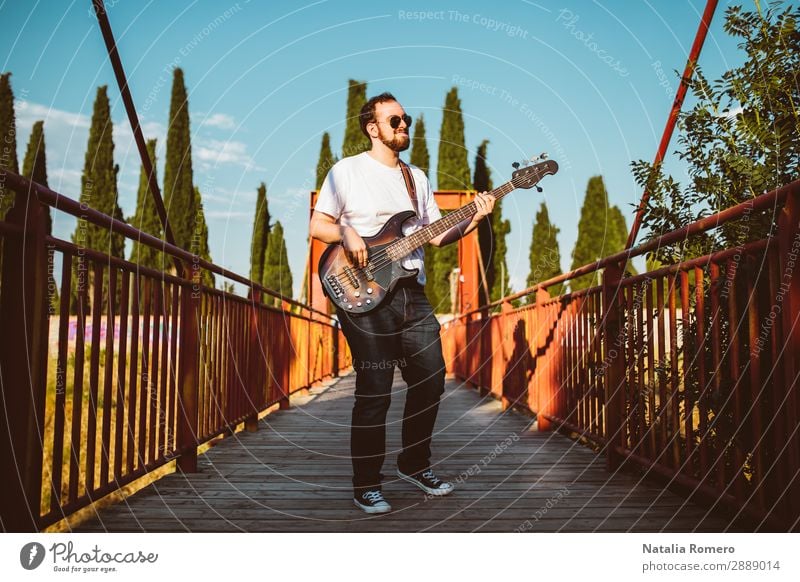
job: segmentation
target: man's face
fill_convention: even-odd
[[[378,128],[378,137],[382,143],[394,151],[399,152],[406,150],[410,144],[409,129],[405,122],[401,120],[400,123],[396,129],[392,128],[389,121],[393,116],[403,117],[405,112],[401,105],[395,101],[391,101],[376,104],[375,111],[376,124]]]

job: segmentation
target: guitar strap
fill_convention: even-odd
[[[418,218],[421,218],[419,214],[416,192],[415,183],[409,165],[398,159],[399,164],[401,169],[408,193],[412,203],[415,212]]]

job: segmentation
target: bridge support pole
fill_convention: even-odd
[[[266,374],[260,373],[264,367],[259,341],[260,336],[259,329],[259,312],[262,299],[261,290],[253,289],[251,296],[248,324],[247,383],[245,389],[247,394],[248,406],[252,407],[252,412],[245,418],[245,431],[255,433],[258,429],[258,411],[263,408],[267,398],[263,397],[265,390],[265,382]]]
[[[199,274],[199,269],[195,269],[189,281],[181,287],[180,324],[180,350],[178,390],[178,407],[177,448],[180,455],[177,462],[178,469],[185,473],[197,472],[198,419],[199,365],[199,313],[201,302],[201,288]]]
[[[17,193],[14,207],[9,212],[5,220],[21,229],[3,238],[2,289],[0,293],[0,330],[4,339],[0,357],[0,470],[3,476],[3,491],[0,497],[0,527],[7,532],[34,532],[39,530],[42,489],[42,467],[48,336],[48,253],[45,242],[47,210],[38,200],[34,192]],[[61,301],[69,301],[71,297],[65,296]]]
[[[625,445],[625,437],[623,424],[625,400],[625,343],[623,322],[620,311],[620,283],[622,276],[622,266],[614,263],[605,269],[602,279],[602,287],[604,314],[602,325],[605,356],[603,364],[605,368],[605,436],[607,440],[606,449],[606,468],[610,471],[616,470],[622,462],[622,457],[615,447]]]
[[[800,193],[796,189],[789,193],[783,209],[778,219],[778,244],[780,259],[780,291],[783,298],[782,314],[783,318],[783,345],[782,352],[783,364],[777,368],[782,369],[784,374],[782,381],[787,393],[783,410],[776,410],[775,413],[784,416],[787,439],[786,451],[783,462],[790,481],[786,485],[783,492],[786,502],[775,507],[787,507],[791,517],[786,521],[790,523],[800,516],[800,444],[794,431],[800,423],[798,412],[800,405]]]

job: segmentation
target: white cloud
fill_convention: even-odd
[[[15,101],[15,110],[17,127],[24,129],[31,129],[35,121],[42,120],[45,122],[45,127],[56,126],[62,127],[66,126],[75,129],[88,129],[90,126],[90,117],[83,114],[69,112],[52,108],[36,103],[20,100]]]
[[[230,141],[208,140],[199,144],[194,153],[199,161],[215,165],[229,164],[241,166],[248,170],[264,170],[256,165],[247,152],[247,147],[245,143],[237,141]]]
[[[233,129],[235,126],[235,121],[233,117],[229,115],[221,113],[215,113],[205,117],[201,121],[201,126],[206,127],[216,127],[222,129]]]

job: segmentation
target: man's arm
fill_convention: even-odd
[[[473,231],[478,225],[483,218],[492,212],[495,201],[495,197],[485,192],[478,194],[475,199],[477,210],[476,214],[469,218],[466,218],[456,225],[430,241],[435,246],[441,247],[456,241]]]
[[[365,243],[358,233],[351,227],[338,224],[333,217],[322,212],[314,211],[311,218],[309,229],[310,236],[329,244],[343,242],[349,258],[354,265],[361,266],[366,266],[368,258],[367,248]]]

